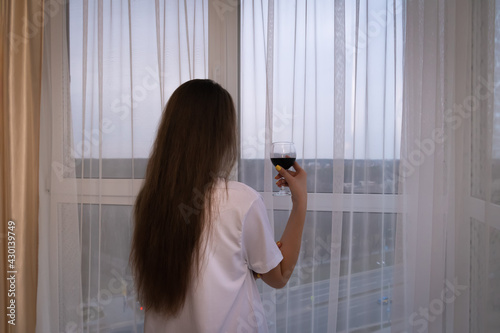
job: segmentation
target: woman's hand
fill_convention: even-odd
[[[289,187],[292,194],[292,199],[293,203],[307,203],[307,173],[300,166],[296,160],[293,165],[293,166],[296,171],[288,171],[277,165],[276,170],[280,173],[274,177],[277,179],[276,185],[280,187],[285,186]]]

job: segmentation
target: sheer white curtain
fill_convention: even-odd
[[[499,157],[498,122],[499,115],[497,82],[499,54],[497,49],[499,1],[480,2],[472,1],[412,1],[407,3],[405,31],[404,94],[401,160],[400,174],[403,212],[398,221],[397,268],[401,267],[401,274],[395,278],[393,332],[497,332],[500,328],[500,281],[499,258],[500,209],[498,198]]]
[[[273,198],[275,172],[267,156],[271,141],[288,140],[296,143],[299,163],[308,171],[309,205],[300,258],[289,284],[281,290],[272,290],[259,281],[265,312],[254,318],[240,318],[240,332],[251,332],[255,322],[266,319],[271,332],[497,332],[500,306],[500,120],[498,87],[499,1],[348,0],[284,1],[184,0],[129,1],[75,0],[64,6],[52,6],[45,36],[40,167],[40,240],[37,332],[142,332],[143,313],[136,300],[127,263],[130,244],[132,206],[142,178],[162,107],[178,84],[195,77],[211,77],[226,86],[238,104],[242,142],[237,177],[263,194],[277,240],[282,234],[291,206],[289,198]]]
[[[454,332],[453,319],[453,303],[456,298],[449,286],[456,286],[458,295],[462,293],[466,281],[457,279],[454,270],[455,246],[462,246],[455,239],[455,227],[461,224],[461,215],[456,215],[456,205],[464,203],[464,194],[456,183],[460,169],[454,162],[456,158],[462,158],[460,150],[456,150],[456,141],[460,139],[453,121],[458,111],[455,107],[455,89],[466,83],[463,75],[456,73],[455,53],[455,4],[447,1],[415,1],[407,3],[405,31],[404,94],[400,180],[400,190],[402,198],[402,211],[397,224],[398,233],[396,250],[398,273],[395,281],[393,306],[395,310],[392,325],[392,332]]]
[[[262,285],[269,326],[276,332],[496,332],[499,328],[499,271],[498,138],[497,77],[498,65],[498,2],[452,1],[297,1],[286,3],[270,1],[243,1],[241,20],[241,86],[242,152],[239,173],[241,179],[262,191],[272,215],[276,236],[280,236],[290,208],[289,200],[272,197],[272,166],[267,157],[271,141],[287,140],[296,142],[299,160],[309,173],[309,206],[300,259],[291,281],[283,290],[273,291]]]
[[[44,94],[41,154],[44,159],[41,168],[41,200],[43,208],[40,215],[40,240],[38,314],[37,332],[143,332],[143,311],[136,299],[128,262],[132,224],[131,215],[133,202],[140,185],[163,106],[174,89],[188,79],[208,77],[208,1],[128,1],[77,0],[53,7],[45,38],[44,79]]]
[[[273,198],[270,193],[275,189],[272,165],[268,157],[268,149],[272,141],[293,141],[297,149],[298,160],[308,173],[309,204],[300,257],[291,280],[283,290],[274,291],[261,284],[270,332],[328,332],[375,331],[390,327],[392,311],[391,303],[396,229],[399,155],[401,138],[403,69],[403,1],[301,1],[285,2],[269,1],[243,1],[241,11],[241,156],[239,168],[240,179],[262,192],[269,208],[277,239],[282,233],[291,205],[290,198]]]

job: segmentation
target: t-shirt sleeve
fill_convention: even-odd
[[[251,206],[243,222],[242,237],[242,247],[244,259],[250,269],[257,273],[263,274],[268,272],[279,264],[283,258],[282,254],[276,244],[269,220],[267,214],[265,205],[262,199],[258,198]]]

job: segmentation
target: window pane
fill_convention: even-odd
[[[276,291],[277,308],[276,317],[277,332],[288,330],[294,332],[310,332],[314,320],[314,332],[325,332],[328,321],[328,308],[330,281],[332,216],[332,212],[316,211],[307,211],[300,256],[293,273],[286,287]],[[284,231],[289,215],[289,211],[274,210],[275,239],[279,239]]]
[[[182,83],[193,78],[206,78],[208,71],[208,4],[201,0],[182,2],[163,1],[131,2],[114,1],[74,0],[69,3],[68,27],[70,84],[69,89],[70,105],[64,107],[72,113],[65,118],[65,161],[75,160],[71,170],[79,177],[88,178],[97,178],[101,172],[103,178],[142,178],[145,170],[144,160],[148,158],[163,108],[172,92]],[[65,171],[64,177],[73,177],[72,172]],[[102,158],[102,170],[99,162]]]
[[[345,72],[338,81],[344,88],[343,105],[335,104],[334,97],[336,76],[335,66],[339,52],[336,48],[335,10],[333,1],[298,2],[291,4],[284,2],[274,2],[274,17],[267,18],[267,1],[259,2],[243,1],[241,8],[241,140],[240,180],[260,191],[273,179],[264,179],[264,167],[270,160],[265,154],[266,137],[272,141],[293,141],[297,149],[297,158],[308,173],[308,193],[333,193],[333,179],[344,178],[344,193],[389,194],[398,193],[398,177],[402,113],[402,62],[403,50],[402,1],[375,0],[367,2],[345,1],[345,53],[340,66]],[[344,175],[333,175],[333,156],[336,143],[343,146]],[[272,58],[269,58],[270,47],[267,39],[270,34],[267,23],[273,21]],[[334,137],[335,121],[342,121],[343,137]],[[267,72],[270,66],[272,60],[272,73]],[[272,90],[272,96],[265,95]]]
[[[390,326],[391,302],[394,257],[396,214],[392,213],[354,212],[355,213],[343,212],[342,237],[339,290],[338,297],[337,331],[345,331],[348,317],[350,331],[369,332]],[[288,329],[294,332],[309,332],[314,325],[314,332],[325,332],[328,321],[328,308],[330,291],[332,212],[308,211],[307,214],[299,259],[287,287],[276,292],[277,308],[276,319],[277,331]],[[287,223],[289,211],[274,210],[275,238],[279,239]]]
[[[81,214],[80,224],[82,248],[82,319],[85,327],[91,331],[128,332],[134,332],[136,326],[139,333],[143,331],[143,322],[144,312],[137,301],[131,273],[128,264],[132,226],[131,215],[133,206],[109,205],[101,205],[101,218],[99,222],[99,205],[84,204],[78,206]]]
[[[337,332],[346,330],[348,319],[350,332],[370,332],[390,326],[390,317],[391,313],[394,254],[397,214],[391,213],[355,212],[344,212],[343,216],[342,239],[339,296],[339,306],[337,316]]]
[[[345,1],[345,59],[344,68],[345,104],[341,110],[334,110],[335,46],[334,15],[334,5],[333,1],[297,2],[293,4],[285,2],[274,2],[273,35],[272,82],[267,82],[267,21],[267,1],[259,2],[243,1],[241,9],[241,150],[243,159],[263,159],[266,134],[266,110],[270,105],[266,95],[268,83],[272,83],[272,115],[271,124],[273,141],[294,141],[298,150],[298,158],[333,159],[333,146],[334,111],[343,112],[345,116],[345,129],[344,146],[346,159],[363,160],[398,159],[400,150],[402,97],[402,1],[375,0],[360,3],[353,1]]]

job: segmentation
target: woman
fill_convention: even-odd
[[[192,80],[181,85],[171,96],[164,111],[150,158],[144,183],[136,201],[134,213],[135,226],[132,245],[131,262],[140,301],[146,310],[145,332],[268,332],[255,278],[260,277],[271,287],[280,288],[286,285],[298,258],[307,204],[306,173],[298,164],[294,164],[295,172],[288,172],[278,166],[277,184],[288,186],[292,193],[293,208],[286,228],[280,241],[281,249],[275,243],[263,201],[259,194],[244,184],[227,180],[237,158],[236,116],[232,99],[228,92],[212,80]]]

